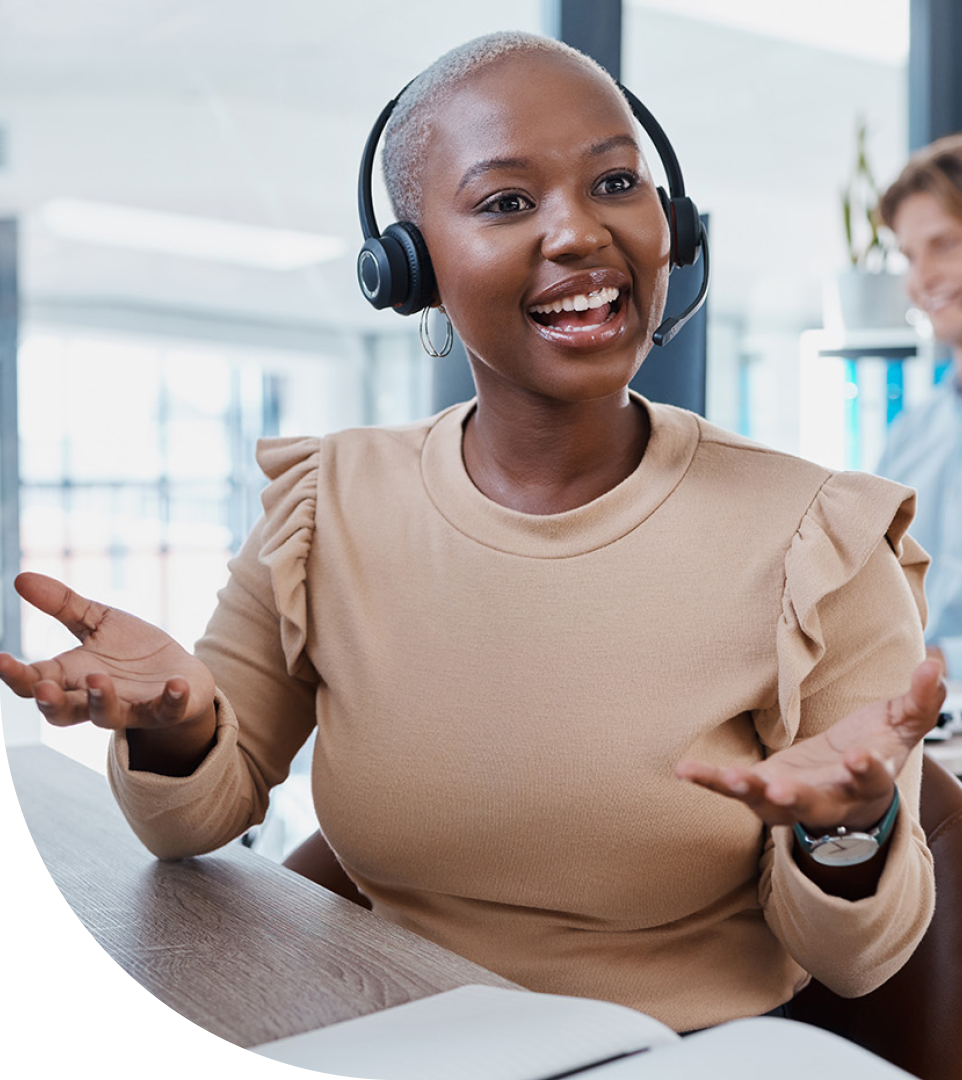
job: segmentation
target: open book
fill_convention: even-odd
[[[683,1038],[657,1020],[629,1008],[608,1002],[477,985],[470,985],[254,1048],[265,1057],[330,1075],[375,1080],[635,1080],[649,1078],[715,1080],[835,1080],[896,1080],[910,1075],[846,1040],[805,1024],[773,1018],[738,1020]]]
[[[651,1017],[608,1002],[484,986],[462,986],[455,990],[256,1047],[241,1053],[224,1052],[191,1040],[189,1031],[154,1048],[166,1053],[136,1052],[146,1032],[116,1042],[106,1053],[97,1031],[89,1032],[86,1047],[58,1048],[35,1046],[32,1053],[17,1053],[13,1044],[0,1057],[2,1080],[77,1080],[84,1077],[195,1080],[365,1080],[670,1080],[911,1080],[909,1074],[844,1040],[808,1025],[766,1017],[730,1022],[683,1039]]]

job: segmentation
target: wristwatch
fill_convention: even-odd
[[[810,836],[799,822],[794,825],[794,834],[801,848],[819,863],[830,866],[849,866],[865,862],[874,856],[890,837],[899,810],[899,794],[896,786],[892,803],[878,824],[872,828],[863,830],[850,830],[841,825],[827,834],[815,837]]]

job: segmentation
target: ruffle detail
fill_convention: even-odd
[[[926,612],[922,581],[930,558],[906,532],[914,516],[916,498],[913,489],[865,473],[844,472],[831,475],[818,491],[804,515],[786,553],[782,608],[775,633],[778,668],[777,706],[756,712],[755,727],[764,744],[774,751],[786,747],[795,739],[800,721],[803,684],[826,652],[819,611],[819,602],[853,580],[886,536],[905,574],[924,624]]]
[[[264,516],[259,562],[269,569],[280,623],[280,636],[288,674],[295,676],[305,674],[310,663],[305,654],[308,628],[307,563],[315,533],[318,475],[321,440],[317,438],[272,438],[257,441],[256,461],[271,482],[261,494]]]

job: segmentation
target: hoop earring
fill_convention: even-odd
[[[422,309],[419,331],[419,336],[423,349],[429,357],[438,358],[447,356],[451,351],[453,344],[454,336],[452,323],[443,305],[439,305],[438,310],[444,317],[446,322],[444,343],[440,350],[435,347],[430,337],[429,314],[432,309],[428,305]]]

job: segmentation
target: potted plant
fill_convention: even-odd
[[[838,274],[825,294],[825,322],[827,327],[849,331],[854,330],[905,327],[908,304],[899,275],[891,272],[890,265],[894,247],[891,237],[881,226],[878,208],[881,195],[868,159],[868,125],[862,116],[856,122],[855,155],[851,173],[841,192],[841,206],[845,242],[849,265],[845,271]]]

